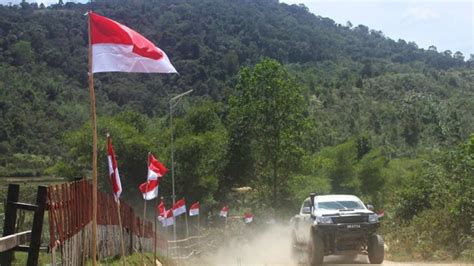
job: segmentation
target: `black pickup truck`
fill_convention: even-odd
[[[317,196],[312,193],[302,204],[299,214],[293,217],[291,221],[293,226],[292,233],[293,248],[303,247],[307,249],[310,265],[319,265],[323,263],[324,256],[329,255],[352,254],[367,254],[371,264],[382,264],[384,257],[384,245],[383,238],[376,232],[379,225],[379,217],[371,210],[372,206],[366,207],[358,197],[351,195],[327,195]]]

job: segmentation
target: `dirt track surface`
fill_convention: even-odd
[[[182,261],[181,265],[256,265],[286,265],[290,266],[297,265],[307,265],[306,256],[303,251],[301,254],[291,255],[290,227],[281,225],[272,225],[265,231],[252,236],[254,238],[246,239],[237,239],[229,241],[212,251],[201,257],[186,261]],[[367,256],[359,255],[351,256],[328,256],[324,258],[325,265],[359,265],[364,264],[369,265]],[[383,265],[431,265],[474,265],[474,264],[444,263],[437,263],[405,262],[401,263],[388,261],[384,261]]]

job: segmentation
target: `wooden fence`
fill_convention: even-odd
[[[61,261],[61,265],[82,265],[91,256],[91,248],[90,244],[92,216],[92,185],[87,180],[48,186],[50,239],[50,247],[52,252],[53,260]],[[118,206],[113,196],[102,192],[98,192],[98,255],[100,259],[121,254],[120,230],[123,234],[126,255],[136,251],[153,252],[155,232],[151,221],[144,221],[136,216],[132,207],[122,201],[120,205],[120,212],[122,220],[122,229],[118,222]],[[164,236],[157,236],[158,249],[165,250],[167,243]],[[60,258],[55,255],[60,252]]]

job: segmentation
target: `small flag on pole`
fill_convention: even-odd
[[[229,207],[228,205],[225,205],[221,210],[219,215],[222,217],[226,217],[227,219],[228,215]]]
[[[158,197],[159,184],[158,180],[150,180],[146,182],[141,184],[139,187],[139,189],[142,193],[144,199],[147,200],[151,200],[157,197]]]
[[[173,214],[172,209],[170,209],[166,211],[165,217],[162,221],[162,226],[165,227],[170,226],[174,224],[174,218]]]
[[[245,213],[244,216],[244,222],[247,223],[251,223],[253,221],[254,217],[254,215],[250,213]]]
[[[199,209],[200,207],[199,202],[197,202],[193,204],[190,208],[189,212],[189,216],[194,216],[199,215]]]
[[[145,200],[151,200],[158,197],[159,182],[159,178],[163,176],[167,173],[168,169],[161,163],[149,152],[148,161],[148,169],[147,182],[141,184],[139,188],[142,193]]]
[[[168,170],[165,166],[154,157],[153,154],[149,153],[148,160],[148,174],[147,176],[148,180],[153,180],[158,179],[166,174]]]
[[[162,200],[158,206],[157,204],[157,206],[158,220],[161,221],[165,219],[166,214],[166,210],[165,205],[163,201]]]
[[[109,179],[112,186],[113,193],[116,201],[118,201],[119,198],[122,191],[122,189],[120,177],[117,164],[115,153],[112,144],[112,140],[109,134],[107,134],[107,150],[108,154],[107,156],[108,160],[109,172]]]
[[[184,198],[175,203],[172,208],[173,214],[174,216],[178,216],[184,213],[186,213],[186,207]]]
[[[384,217],[385,213],[384,214],[384,210],[379,210],[381,211],[377,212],[377,215],[379,219]]]

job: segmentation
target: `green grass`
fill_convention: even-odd
[[[153,257],[154,257],[153,253],[143,253],[143,257],[141,253],[133,253],[132,255],[128,256],[125,257],[125,261],[126,265],[143,265],[143,263],[146,265],[154,265],[153,261]],[[114,265],[118,266],[122,266],[123,264],[122,259],[119,257],[115,257],[99,261],[99,265],[109,265],[114,266]],[[171,266],[176,265],[165,257],[158,254],[157,256],[158,260],[163,264],[161,265]],[[91,265],[93,264],[89,261],[86,265]]]

